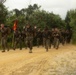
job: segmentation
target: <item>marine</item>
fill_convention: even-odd
[[[1,44],[3,51],[1,52],[5,52],[5,50],[6,48],[8,52],[9,51],[8,40],[8,29],[3,25],[5,24],[1,24],[0,33],[1,31]]]

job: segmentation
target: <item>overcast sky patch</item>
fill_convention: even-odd
[[[73,9],[75,9],[76,7],[76,0],[7,0],[5,4],[6,7],[8,7],[8,10],[12,10],[16,8],[16,9],[20,9],[19,10],[23,8],[27,8],[29,4],[33,4],[31,5],[36,4],[37,4],[41,6],[41,9],[43,9],[47,11],[52,12],[56,14],[59,14],[61,17],[62,18],[64,19],[68,10]]]

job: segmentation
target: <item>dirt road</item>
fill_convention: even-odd
[[[68,45],[64,46],[59,46],[61,47],[57,50],[53,48],[49,49],[49,50],[47,53],[43,47],[38,48],[36,47],[33,48],[33,53],[29,54],[31,53],[28,53],[29,49],[25,50],[27,49],[18,50],[18,48],[16,51],[12,50],[8,51],[10,52],[6,51],[5,53],[0,52],[0,75],[76,75],[76,46],[72,45]]]

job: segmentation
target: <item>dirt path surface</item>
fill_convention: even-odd
[[[27,49],[18,50],[18,48],[16,51],[10,50],[8,53],[7,51],[4,53],[0,52],[0,75],[76,75],[76,46],[72,45],[68,45],[64,46],[59,46],[61,47],[57,50],[53,48],[49,49],[49,50],[47,53],[43,47],[38,48],[36,47],[33,48],[33,53],[29,54],[31,53],[28,53],[29,49],[25,50]]]

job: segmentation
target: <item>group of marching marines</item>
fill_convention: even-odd
[[[61,42],[63,46],[65,43],[69,43],[71,39],[72,35],[72,31],[67,29],[66,30],[64,29],[60,29],[56,27],[52,28],[51,29],[46,26],[42,31],[41,28],[36,26],[32,27],[34,26],[29,25],[29,24],[24,27],[23,27],[22,31],[20,28],[16,28],[16,30],[12,32],[11,32],[10,28],[9,27],[5,27],[4,24],[1,24],[0,31],[0,35],[1,41],[0,39],[1,42],[2,52],[5,52],[6,47],[9,52],[10,46],[8,43],[9,41],[8,42],[9,36],[10,35],[12,34],[10,33],[13,33],[11,39],[12,37],[12,42],[11,40],[13,50],[17,50],[15,49],[19,47],[21,51],[23,47],[23,45],[26,49],[29,48],[29,53],[32,53],[32,51],[34,44],[38,47],[42,45],[46,50],[47,52],[50,47],[51,49],[51,45],[52,46],[57,49],[58,49]]]

